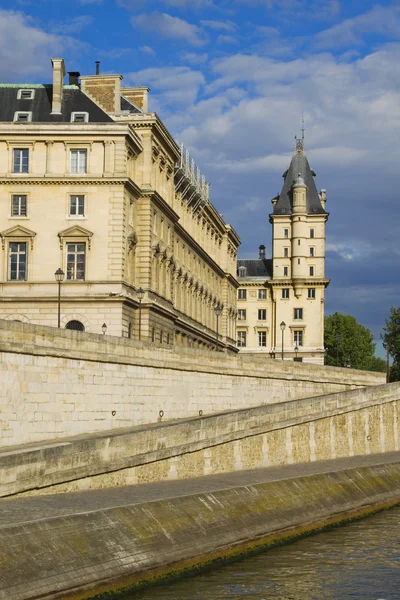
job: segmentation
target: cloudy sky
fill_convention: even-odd
[[[149,85],[152,91],[150,109],[158,112],[176,139],[185,143],[211,185],[211,199],[226,220],[234,226],[242,240],[240,255],[245,258],[255,256],[260,243],[271,246],[270,199],[282,188],[282,174],[290,162],[294,135],[300,133],[302,113],[305,119],[307,156],[317,175],[317,188],[327,188],[329,217],[327,228],[327,276],[331,278],[326,301],[326,314],[337,311],[354,316],[373,331],[380,347],[379,336],[391,305],[399,306],[400,130],[400,0],[196,0],[2,0],[0,12],[0,82],[51,82],[50,56],[64,56],[68,70],[78,70],[83,74],[93,74],[95,60],[100,60],[102,72],[123,73],[125,85]]]

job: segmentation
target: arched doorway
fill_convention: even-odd
[[[83,324],[79,321],[75,320],[71,320],[66,324],[65,328],[70,330],[81,331],[85,331],[85,328]]]

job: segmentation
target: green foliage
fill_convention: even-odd
[[[390,369],[390,381],[400,381],[400,307],[396,309],[392,305],[390,312],[390,318],[385,320],[386,326],[382,335],[383,344],[386,349],[389,345],[389,353],[393,360],[393,363]]]
[[[372,358],[372,362],[370,367],[369,370],[377,372],[382,372],[386,373],[387,367],[386,361],[383,359],[375,356]]]
[[[373,341],[373,336],[370,330],[357,322],[354,316],[335,313],[332,315],[325,317],[325,343],[326,353],[325,364],[339,367],[349,366],[356,369],[372,370],[373,366],[380,366],[379,359],[375,358],[374,354],[375,350],[375,344]]]

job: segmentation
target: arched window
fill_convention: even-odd
[[[74,320],[72,320],[68,322],[65,328],[70,330],[83,331],[85,330],[84,326],[80,321]]]

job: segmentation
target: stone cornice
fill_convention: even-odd
[[[19,186],[28,184],[31,185],[86,185],[128,185],[135,189],[140,195],[140,189],[132,180],[125,177],[96,177],[74,176],[44,175],[20,177],[0,175],[0,184],[18,185]]]
[[[178,221],[175,226],[176,232],[188,243],[194,248],[200,257],[213,268],[216,273],[221,277],[225,277],[226,273],[194,239]]]
[[[285,288],[290,287],[326,287],[330,284],[330,279],[324,279],[307,279],[285,280],[287,281],[281,280],[271,280],[267,283],[273,287],[281,287]]]
[[[141,196],[148,197],[169,217],[174,224],[178,222],[180,217],[164,199],[157,191],[150,189],[141,189],[140,192]]]
[[[178,145],[161,120],[156,113],[145,113],[141,114],[130,115],[129,124],[133,129],[151,128],[158,136],[169,148],[174,157],[177,161],[180,155],[180,150]]]

